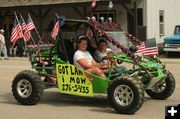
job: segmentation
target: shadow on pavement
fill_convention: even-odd
[[[172,52],[171,54],[170,52],[167,56],[167,54],[163,54],[158,57],[162,58],[172,58],[179,59],[180,57],[180,53],[179,53]]]
[[[110,106],[106,97],[106,96],[102,95],[104,96],[99,95],[94,97],[84,97],[71,95],[61,94],[57,92],[45,91],[45,92],[40,103],[51,104],[55,106],[69,106],[67,105],[74,106],[78,106],[76,105],[83,106],[100,107],[110,107]]]
[[[82,107],[93,107],[89,110],[92,111],[106,113],[116,113],[110,105],[106,97],[107,96],[98,96],[100,95],[93,97],[83,97],[70,95],[60,94],[58,92],[52,91],[45,91],[42,97],[41,98],[40,102],[36,105],[34,106],[37,106],[43,104],[50,105],[56,107],[65,107],[69,106],[71,107],[75,106]],[[0,94],[0,103],[4,104],[13,105],[18,107],[24,105],[22,105],[15,100],[12,94],[13,93],[7,93],[5,94]]]
[[[5,94],[0,94],[0,103],[13,104],[17,104],[17,103],[14,98],[12,94],[13,93],[7,93]]]
[[[59,92],[53,90],[48,90],[46,91],[45,91],[43,96],[42,96],[40,101],[37,105],[37,106],[43,104],[50,105],[54,107],[65,107],[69,106],[71,107],[75,106],[82,107],[90,107],[90,109],[88,110],[101,113],[111,113],[118,114],[114,110],[110,105],[107,99],[106,95],[96,95],[93,97],[85,97],[75,96],[71,95],[59,94]],[[13,93],[8,93],[4,94],[0,94],[0,103],[13,105],[22,106],[22,105],[17,102],[14,98],[12,94]],[[145,96],[144,100],[144,104],[143,104],[141,108],[143,107],[143,105],[146,106],[152,103],[152,102],[157,103],[162,102],[166,103],[166,101],[160,100],[155,100],[147,96]]]

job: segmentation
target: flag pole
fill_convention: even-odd
[[[15,43],[14,41],[13,44],[11,47],[12,49],[14,47]]]
[[[109,16],[110,15],[110,11],[113,7],[113,2],[110,0],[108,5],[108,9],[107,20]]]
[[[66,45],[64,41],[63,36],[62,38],[60,37],[60,41],[62,44],[62,48],[64,49],[65,57],[68,63],[69,63],[69,58],[67,52]],[[60,17],[57,13],[55,14],[58,20],[59,20]],[[59,29],[60,27],[60,25],[63,25],[61,24],[59,24]],[[60,36],[60,34],[58,35]]]
[[[93,15],[93,11],[96,6],[96,0],[92,0],[91,7],[89,12],[88,15],[90,18],[90,20]]]
[[[35,42],[32,36],[30,36],[31,40],[32,40],[34,45],[35,45]]]
[[[38,31],[37,30],[37,29],[29,13],[28,14],[29,18],[30,18],[34,25],[35,30],[38,36],[39,40],[41,40],[41,38]]]

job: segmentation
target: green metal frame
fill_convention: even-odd
[[[104,79],[89,72],[85,70],[82,70],[85,72],[91,75],[93,79],[92,82],[93,88],[93,92],[96,93],[107,93],[108,85],[112,78],[123,75],[136,76],[134,77],[138,76],[138,72],[143,71],[145,71],[146,72],[143,78],[146,78],[150,80],[145,84],[142,85],[144,85],[144,89],[147,90],[152,88],[152,84],[162,80],[166,77],[167,70],[166,72],[165,66],[161,61],[156,58],[146,57],[140,58],[140,63],[135,62],[129,55],[124,53],[121,53],[110,57],[111,61],[118,60],[128,63],[129,63],[135,66],[137,66],[132,69],[130,69],[126,71],[113,73],[113,71],[114,63],[111,63],[110,69],[108,73],[107,79]],[[50,65],[52,64],[47,65],[43,64],[38,64],[40,58],[50,58],[50,53],[51,51],[53,61],[54,63],[63,64],[69,64],[69,61],[64,61],[61,59],[59,57],[60,53],[59,55],[56,48],[56,50],[51,50],[52,46],[46,46],[44,47],[39,46],[32,48],[28,48],[27,51],[30,54],[31,58],[30,60],[32,65],[32,68],[38,70],[40,74],[45,76],[58,78],[52,74],[52,70],[56,70],[55,65],[53,66]],[[41,54],[35,53],[33,55],[33,52],[37,52],[38,49],[40,53]],[[96,31],[94,29],[94,35],[97,35]],[[90,26],[91,27],[93,26],[87,22]],[[81,21],[76,21],[79,22],[83,22]],[[51,62],[46,61],[49,63]]]
[[[112,77],[115,77],[120,76],[124,74],[129,74],[130,71],[132,74],[136,72],[142,71],[142,70],[146,71],[146,75],[145,78],[149,78],[149,76],[152,76],[150,80],[149,80],[147,84],[144,84],[144,88],[145,90],[153,88],[152,87],[152,83],[158,81],[162,79],[163,80],[166,75],[166,70],[163,66],[165,65],[161,62],[159,62],[153,58],[145,57],[141,61],[138,65],[131,57],[130,58],[127,54],[121,53],[120,54],[110,57],[111,61],[118,60],[120,60],[124,62],[132,64],[137,66],[137,67],[126,71],[114,73],[112,72],[114,67],[113,63],[111,64],[110,69],[108,73],[107,79],[104,79],[85,70],[82,70],[85,72],[91,75],[93,79],[92,82],[93,88],[93,92],[96,93],[107,93],[107,91],[108,85]],[[36,53],[36,56],[33,56],[32,63],[32,68],[37,70],[41,70],[40,74],[51,77],[56,77],[50,73],[48,73],[55,69],[55,67],[49,66],[42,66],[44,65],[39,66],[35,66],[33,65],[33,61],[40,57]],[[56,64],[57,63],[62,64],[66,64],[70,63],[68,61],[66,62],[58,58],[58,54],[53,51],[53,57],[52,57]],[[42,58],[46,58],[49,57],[49,50],[46,50],[40,49],[41,55]],[[28,52],[34,52],[37,50],[33,48],[32,48],[28,50],[30,51]],[[151,69],[155,69],[153,70],[151,72]],[[50,49],[49,47],[48,49]]]

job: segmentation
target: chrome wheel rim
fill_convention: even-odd
[[[165,81],[161,82],[163,83],[157,85],[153,88],[152,89],[153,91],[157,93],[161,93],[165,90],[167,86]]]
[[[134,98],[134,94],[131,88],[126,85],[119,85],[119,86],[115,88],[114,95],[115,100],[119,105],[123,106],[127,106],[131,104]]]
[[[26,98],[30,96],[32,92],[32,87],[31,83],[27,80],[25,79],[23,79],[19,81],[17,85],[17,91],[19,95],[23,98]]]

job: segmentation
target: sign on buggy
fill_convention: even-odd
[[[61,93],[77,95],[82,96],[93,96],[93,93],[92,84],[90,80],[90,76],[89,78],[88,75],[84,72],[78,68],[70,64],[56,64],[56,69],[57,73],[58,83],[59,90]]]

